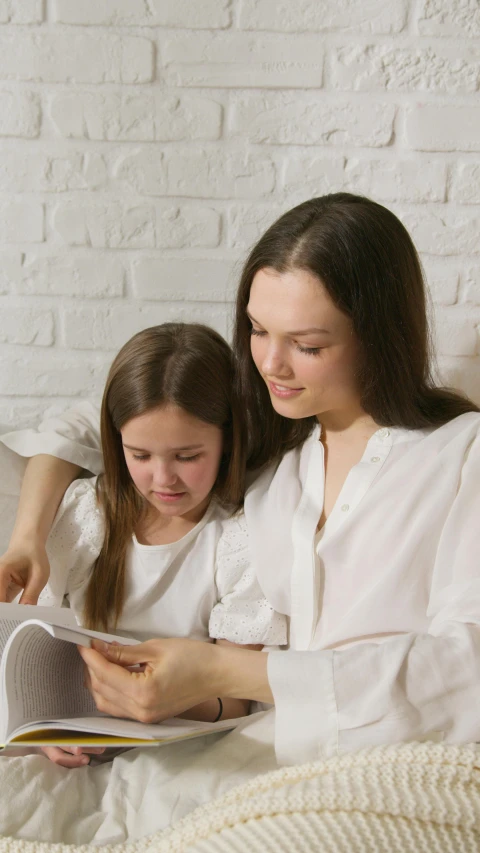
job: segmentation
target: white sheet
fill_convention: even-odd
[[[254,714],[235,732],[198,739],[161,748],[134,749],[117,756],[111,763],[71,770],[56,766],[40,755],[10,758],[0,756],[0,834],[28,840],[81,844],[93,842],[97,844],[117,843],[137,839],[163,829],[195,808],[258,774],[277,768],[273,745],[273,710]]]

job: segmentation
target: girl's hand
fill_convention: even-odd
[[[4,555],[0,559],[0,602],[11,602],[23,589],[20,604],[37,604],[39,595],[47,583],[50,575],[50,568],[45,546],[42,542],[34,538],[24,538],[20,546],[12,542]]]
[[[42,752],[54,763],[67,768],[75,768],[88,765],[90,761],[89,755],[92,754],[96,755],[101,754],[105,751],[105,747],[90,747],[86,748],[80,747],[53,747],[40,747],[40,751]]]

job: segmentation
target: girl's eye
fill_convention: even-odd
[[[264,336],[266,333],[263,331],[251,327],[250,332],[251,335],[260,336]]]
[[[322,347],[303,347],[297,344],[296,346],[297,350],[303,353],[313,355],[318,355],[322,349]]]
[[[199,458],[200,454],[195,454],[191,456],[183,456],[177,455],[177,460],[181,462],[190,462],[195,460]]]
[[[133,458],[136,460],[141,461],[145,461],[149,459],[150,458],[149,455],[140,455],[132,454]]]

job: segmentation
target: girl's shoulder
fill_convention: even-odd
[[[243,510],[240,510],[232,515],[225,516],[221,521],[220,534],[217,550],[217,554],[219,558],[227,557],[228,555],[244,551],[248,546],[248,533],[247,524]]]

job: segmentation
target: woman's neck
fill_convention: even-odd
[[[333,412],[327,412],[319,414],[317,418],[321,427],[321,440],[325,443],[334,442],[351,444],[364,441],[367,442],[374,433],[380,428],[373,418],[361,409],[356,410]]]

